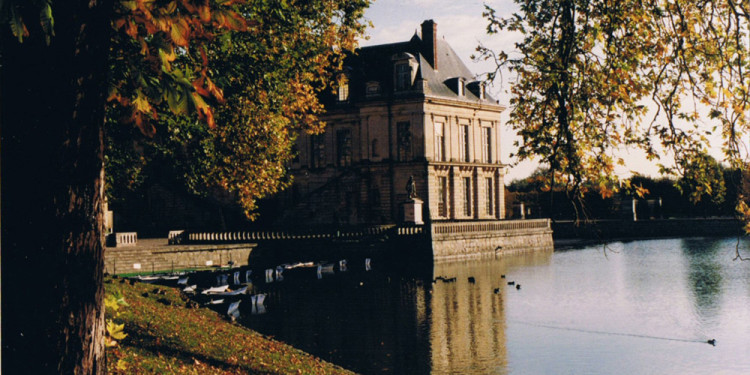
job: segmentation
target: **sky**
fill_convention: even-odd
[[[362,46],[399,42],[409,40],[424,20],[433,19],[437,24],[438,37],[443,37],[452,47],[472,72],[476,74],[484,73],[493,69],[493,64],[472,62],[470,57],[480,43],[496,51],[502,50],[512,56],[515,41],[520,40],[520,35],[507,32],[503,32],[490,36],[486,34],[487,21],[482,16],[485,3],[494,8],[499,16],[509,16],[518,9],[512,0],[375,0],[364,15],[374,26],[368,30],[369,40],[359,41]],[[501,150],[503,163],[510,164],[506,177],[506,183],[530,175],[539,165],[535,162],[526,161],[516,165],[516,161],[509,156],[516,150],[512,143],[518,139],[510,127],[504,126],[501,132]],[[656,177],[658,173],[658,167],[647,160],[642,152],[635,150],[621,150],[616,154],[626,160],[626,166],[617,168],[616,173],[621,176],[627,176],[633,172]],[[510,98],[508,94],[511,79],[506,72],[503,82],[497,82],[489,89],[491,94],[507,107]],[[508,119],[507,109],[501,117],[501,123],[505,123]],[[719,150],[712,150],[711,154],[719,159],[720,155]],[[720,144],[720,140],[712,141],[716,144]],[[667,159],[661,161],[666,164]]]

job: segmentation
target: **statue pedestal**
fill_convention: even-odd
[[[408,198],[410,199],[402,203],[402,205],[404,216],[404,223],[409,224],[413,224],[420,225],[424,224],[422,216],[422,209],[423,201],[418,198]]]

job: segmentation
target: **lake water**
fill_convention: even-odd
[[[348,271],[325,274],[319,280],[314,273],[286,276],[284,281],[255,286],[268,292],[265,315],[242,314],[241,322],[256,330],[349,369],[364,374],[750,374],[750,262],[732,261],[737,239],[691,238],[626,242],[561,251],[510,256],[489,260],[436,264],[432,269],[395,273],[373,258],[371,271],[366,271],[361,261],[349,260]],[[509,281],[522,284],[520,289],[507,285]],[[456,281],[432,281],[439,276]],[[740,247],[746,250],[750,243],[742,241]],[[715,338],[715,347],[706,342]]]

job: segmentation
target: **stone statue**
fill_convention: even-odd
[[[416,192],[416,187],[414,179],[412,175],[410,175],[409,179],[406,185],[406,189],[409,198],[415,198],[417,197]]]

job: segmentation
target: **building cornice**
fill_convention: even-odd
[[[429,165],[439,166],[454,167],[472,167],[495,168],[505,168],[510,166],[509,164],[497,163],[489,163],[467,162],[454,162],[432,161],[428,161]]]
[[[376,107],[389,105],[428,104],[434,104],[466,109],[481,110],[501,113],[508,108],[500,104],[496,104],[489,102],[478,102],[459,100],[441,97],[418,95],[420,96],[410,96],[404,95],[399,96],[358,101],[352,103],[340,104],[328,107],[326,110],[330,115],[339,114],[345,114],[357,109],[369,107]]]
[[[501,113],[508,108],[504,106],[499,104],[494,104],[490,102],[477,102],[457,100],[441,97],[426,96],[424,99],[425,103],[432,104],[445,105],[455,107],[467,108],[483,110],[496,112]]]

